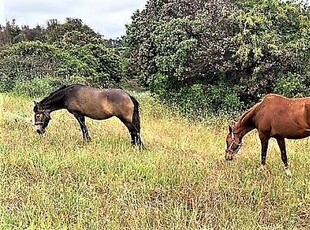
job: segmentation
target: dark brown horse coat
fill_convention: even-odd
[[[84,140],[88,140],[90,139],[87,128],[85,124],[85,117],[87,117],[98,120],[108,119],[113,116],[118,117],[126,126],[131,134],[132,144],[137,144],[143,146],[140,137],[140,128],[139,105],[135,98],[131,96],[125,91],[118,89],[101,89],[89,87],[75,83],[74,85],[64,86],[60,88],[39,102],[35,102],[34,110],[35,116],[35,124],[37,128],[37,132],[41,134],[44,133],[50,119],[50,113],[60,109],[66,109],[75,116],[80,125],[83,135]]]
[[[261,141],[261,164],[265,166],[269,139],[272,137],[276,139],[281,152],[281,157],[287,173],[289,174],[285,142],[285,138],[292,139],[301,139],[310,136],[310,97],[306,98],[299,98],[293,99],[274,94],[267,94],[261,102],[255,105],[243,114],[241,116],[233,128],[229,128],[229,132],[226,138],[227,147],[225,156],[227,160],[232,160],[235,153],[237,153],[241,146],[244,135],[254,129],[258,130],[259,137]]]

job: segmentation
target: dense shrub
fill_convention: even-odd
[[[17,90],[22,93],[31,94],[37,89],[37,94],[41,93],[41,86],[47,88],[51,86],[72,83],[82,83],[100,87],[117,87],[122,77],[122,72],[121,60],[118,54],[112,48],[108,48],[101,35],[96,33],[79,19],[72,19],[68,18],[65,23],[61,24],[56,20],[50,20],[46,28],[37,27],[33,29],[24,26],[20,28],[14,23],[7,23],[5,27],[0,27],[0,91],[5,92],[13,90]]]
[[[1,65],[0,81],[1,91],[8,91],[13,89],[16,83],[30,83],[34,79],[42,79],[48,76],[61,83],[65,83],[76,82],[77,79],[91,85],[103,87],[110,87],[114,85],[117,85],[120,80],[120,65],[117,56],[102,46],[91,45],[92,47],[85,46],[87,47],[72,46],[67,50],[61,49],[54,45],[40,42],[21,42],[8,47],[0,52],[0,67]]]
[[[184,115],[192,118],[198,120],[203,119],[214,114],[219,114],[223,115],[234,114],[234,115],[240,111],[246,108],[242,102],[240,102],[238,95],[238,88],[236,87],[231,88],[224,84],[214,85],[210,85],[206,86],[201,84],[194,84],[189,87],[184,87],[179,90],[171,91],[169,89],[172,82],[168,81],[169,78],[162,75],[156,78],[152,85],[152,91],[156,92],[155,97],[157,97],[162,101],[171,105],[178,107],[179,111]]]
[[[309,96],[310,94],[310,87],[309,89],[310,83],[310,72],[307,73],[309,74],[301,75],[297,73],[289,73],[285,75],[279,75],[275,83],[275,85],[274,92],[277,93],[285,95],[291,97],[302,97],[306,95]]]
[[[17,94],[26,96],[34,98],[46,96],[46,95],[54,90],[63,84],[63,82],[56,79],[52,77],[45,76],[44,78],[34,78],[28,81],[24,81],[20,79],[19,79],[15,82],[14,87],[10,90]]]

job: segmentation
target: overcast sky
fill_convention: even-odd
[[[48,19],[57,19],[64,23],[65,18],[70,17],[80,18],[84,23],[88,25],[97,32],[101,33],[106,38],[114,38],[119,37],[125,34],[125,24],[129,24],[134,11],[138,9],[143,9],[147,1],[148,0],[0,0],[0,24],[5,24],[6,20],[16,19],[16,23],[19,25],[29,25],[33,27],[39,24],[45,26]]]

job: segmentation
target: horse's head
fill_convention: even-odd
[[[233,130],[233,128],[229,127],[229,133],[227,134],[226,141],[227,148],[225,152],[225,159],[228,160],[233,160],[236,154],[237,154],[241,147],[242,143],[242,138],[238,133],[234,133]]]
[[[44,110],[42,106],[39,102],[35,102],[35,105],[33,109],[34,113],[35,113],[34,118],[36,130],[39,133],[37,134],[41,134],[45,133],[45,129],[48,125],[49,121],[51,120],[50,116],[50,112],[46,110]]]

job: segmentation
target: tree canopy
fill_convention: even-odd
[[[190,109],[209,109],[215,112],[224,109],[237,109],[250,106],[265,94],[272,92],[279,93],[289,96],[299,96],[310,95],[310,75],[309,71],[310,61],[310,20],[309,7],[301,3],[275,0],[241,1],[218,0],[214,1],[198,0],[149,0],[144,10],[135,12],[132,18],[132,23],[127,26],[126,43],[130,50],[130,72],[136,74],[143,85],[161,97],[178,103],[186,112]]]

